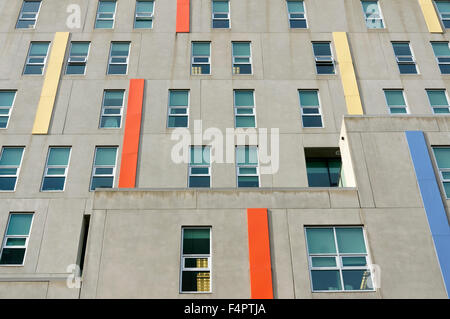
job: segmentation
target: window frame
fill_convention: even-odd
[[[441,2],[440,1],[432,0],[433,4],[438,15],[440,20],[440,22],[444,29],[450,28],[450,16],[450,12],[445,12],[443,13],[438,9],[437,2]],[[448,21],[449,23],[449,27],[446,27],[446,21]],[[444,18],[443,15],[448,15],[448,17]],[[446,1],[441,1],[444,2],[448,2]]]
[[[75,76],[82,76],[86,75],[87,65],[91,48],[91,42],[89,41],[71,41],[66,64],[65,71],[64,75]],[[78,55],[74,56],[71,55],[72,45],[75,43],[84,43],[88,44],[88,49],[86,57]],[[84,65],[84,70],[83,74],[79,74],[67,73],[67,71],[70,65]],[[78,58],[84,57],[86,61],[82,62],[76,61],[71,61],[72,56],[73,57]]]
[[[120,129],[122,128],[123,120],[123,116],[125,104],[126,94],[126,90],[124,89],[104,89],[103,92],[102,102],[100,116],[99,124],[98,128],[101,129]],[[105,107],[104,102],[105,104],[105,99],[107,92],[122,92],[123,94],[122,99],[122,103],[120,107],[116,106],[109,106]],[[118,117],[116,116],[120,116],[120,123],[119,127],[103,127],[102,125],[102,121],[103,117]],[[105,114],[105,109],[120,109],[120,113],[118,114]]]
[[[233,99],[234,119],[234,127],[238,129],[239,128],[243,129],[252,128],[257,128],[256,104],[255,90],[253,89],[233,89]],[[238,114],[238,110],[241,109],[250,109],[250,107],[246,106],[237,106],[236,103],[236,92],[238,91],[248,91],[252,92],[253,106],[251,107],[252,111],[252,114]],[[253,127],[237,127],[237,118],[238,116],[243,117],[253,117],[254,119],[255,126]]]
[[[65,190],[70,162],[72,154],[72,147],[70,146],[50,146],[48,150],[45,164],[43,177],[41,183],[40,192],[64,192]],[[52,149],[58,149],[56,148],[64,149],[68,148],[69,150],[69,155],[67,163],[67,165],[48,165],[48,160]],[[61,190],[43,190],[44,183],[46,177],[64,177],[64,182],[63,189]],[[60,168],[58,169],[64,168],[64,171],[65,170],[63,175],[48,175],[48,169],[51,168]]]
[[[450,196],[447,196],[447,194],[444,183],[450,183],[450,179],[448,179],[448,180],[443,177],[443,173],[450,173],[450,168],[440,168],[436,157],[435,150],[436,149],[450,149],[450,146],[443,145],[439,145],[435,146],[431,145],[431,152],[434,163],[436,167],[439,178],[440,190],[443,194],[444,195],[446,200],[450,198]]]
[[[324,120],[322,112],[322,104],[319,89],[298,89],[297,92],[298,92],[300,108],[301,110],[302,123],[302,127],[308,129],[313,128],[311,129],[319,128],[323,128],[325,127],[324,122]],[[307,106],[306,107],[302,106],[300,95],[300,91],[301,93],[303,91],[316,92],[319,104],[317,107]],[[303,117],[305,116],[307,117],[311,117],[316,116],[314,117],[320,116],[321,120],[321,126],[312,126],[314,127],[304,125],[304,121]],[[317,108],[319,113],[315,114],[305,114],[304,112],[304,108],[309,109],[315,109]]]
[[[94,30],[97,29],[103,30],[114,29],[117,10],[117,1],[115,0],[99,0],[98,2],[96,14],[96,17],[94,25]],[[105,13],[103,13],[99,12],[101,2],[113,2],[115,3],[114,7],[114,11],[112,14],[112,18],[101,18],[98,16]],[[112,24],[111,28],[101,28],[97,27],[97,22],[100,21],[109,21],[112,20]]]
[[[383,89],[384,97],[385,99],[385,103],[389,111],[389,114],[392,115],[401,115],[410,114],[409,105],[405,94],[404,89],[400,89],[391,88],[387,89]],[[390,106],[388,102],[388,100],[386,94],[387,91],[401,91],[405,105],[401,107],[397,106]],[[406,113],[392,113],[392,109],[403,109],[403,107],[406,111]]]
[[[335,60],[332,43],[331,41],[312,41],[312,46],[311,46],[313,53],[314,59],[315,61],[316,75],[322,76],[322,75],[326,76],[333,75],[337,75],[336,61]],[[331,54],[330,56],[326,55],[322,55],[318,56],[315,54],[314,45],[315,44],[322,44],[325,43],[329,45]],[[333,73],[319,73],[318,68],[321,65],[332,65],[333,67]],[[329,58],[328,63],[327,60],[320,61],[321,58],[326,59],[324,58]]]
[[[92,187],[93,181],[95,177],[113,177],[111,188],[106,188],[109,189],[114,188],[116,180],[116,175],[118,154],[119,148],[118,146],[96,146],[94,152],[94,156],[92,168],[91,178],[89,187],[89,191],[92,192],[96,190],[97,189],[92,189]],[[112,167],[111,165],[95,165],[96,160],[97,156],[97,150],[101,148],[115,148],[116,150],[115,165]],[[110,167],[114,168],[111,174],[105,174],[97,175],[96,173],[96,169],[99,168],[112,168]],[[99,189],[103,189],[105,188],[101,188]]]
[[[136,30],[149,30],[153,29],[154,20],[155,6],[155,5],[157,1],[151,0],[138,0],[136,1],[135,10],[133,26],[133,29]],[[136,28],[136,22],[137,22],[139,17],[138,16],[137,8],[138,2],[153,2],[153,10],[150,15],[151,16],[146,17],[142,17],[139,19],[143,19],[139,21],[151,21],[151,25],[153,25],[149,28]],[[145,12],[143,13],[147,14],[150,12]]]
[[[419,75],[420,73],[415,56],[415,55],[410,42],[408,41],[391,41],[392,47],[394,54],[396,62],[397,63],[400,75]],[[398,55],[395,53],[394,44],[408,44],[409,52],[410,50],[410,55]],[[400,65],[414,65],[415,67],[416,73],[402,73],[401,68],[400,70]],[[411,59],[409,61],[405,60],[406,61],[401,61],[401,59],[409,59],[407,58]]]
[[[5,109],[9,109],[9,110],[8,114],[1,114],[0,112],[0,118],[6,118],[7,116],[6,127],[2,128],[0,128],[0,130],[4,130],[8,129],[8,128],[12,113],[12,111],[14,107],[17,96],[17,90],[14,90],[0,89],[0,94],[3,92],[7,93],[8,92],[14,92],[14,97],[11,106],[8,108],[9,107],[0,106],[0,109]]]
[[[364,11],[363,2],[368,2],[371,0],[364,1],[365,0],[361,0],[361,4],[364,18],[365,24],[367,29],[372,30],[382,29],[386,29],[386,26],[383,13],[382,14],[381,6],[379,0],[373,0],[372,1],[372,2],[375,1],[377,4],[379,16],[378,18],[370,18],[373,20],[377,20],[381,21],[383,27],[381,28],[369,28],[368,25],[368,21],[367,12]]]
[[[23,161],[26,146],[3,146],[0,150],[0,159],[2,158],[4,150],[10,148],[22,148],[22,152],[19,166],[15,166],[9,165],[8,166],[4,165],[0,165],[0,169],[5,168],[9,168],[16,169],[16,174],[14,175],[8,174],[10,175],[1,175],[0,178],[16,178],[15,184],[13,190],[0,190],[0,193],[8,193],[15,192],[17,187],[18,182]]]
[[[428,101],[433,113],[433,114],[437,115],[444,114],[450,114],[450,109],[449,96],[447,90],[448,89],[436,88],[433,88],[429,89],[425,89],[427,96]],[[428,92],[430,91],[444,91],[444,95],[447,101],[447,105],[439,106],[433,106],[431,103],[431,101]],[[435,108],[447,108],[449,112],[447,113],[437,113],[435,112]]]
[[[22,3],[21,10],[20,8],[19,15],[16,22],[15,29],[19,29],[19,30],[23,29],[26,30],[35,29],[38,19],[40,11],[42,4],[42,0],[34,0],[30,1],[28,0],[24,0]],[[32,12],[25,12],[23,11],[24,5],[27,2],[39,2],[39,7],[36,13]],[[23,28],[19,28],[17,27],[20,21],[32,21],[30,20],[34,20],[34,22],[33,27]],[[35,18],[34,19],[30,18],[25,18],[21,17],[25,14],[35,14]]]
[[[294,29],[294,30],[298,29],[302,30],[303,29],[309,29],[309,27],[307,15],[307,10],[306,5],[304,0],[300,0],[296,1],[292,0],[286,0],[286,7],[288,19],[289,27],[289,29]],[[292,14],[289,10],[288,2],[303,2],[303,6],[304,12],[292,12]],[[297,20],[299,21],[304,20],[306,25],[306,27],[304,28],[293,28],[291,25],[291,20]],[[302,18],[293,18],[290,16],[294,14],[303,14],[304,17]]]
[[[3,254],[3,250],[6,248],[17,249],[21,249],[25,248],[25,251],[22,262],[21,264],[0,264],[0,267],[24,267],[28,249],[29,240],[31,236],[32,228],[34,223],[35,213],[33,212],[10,212],[8,217],[8,221],[4,232],[3,240],[0,252],[0,260]],[[13,215],[20,215],[18,214],[23,214],[32,215],[30,226],[29,230],[28,235],[7,235],[8,230],[10,225],[11,217]],[[24,246],[6,246],[7,240],[9,238],[26,238],[26,241]]]
[[[231,29],[231,7],[230,0],[221,0],[223,1],[218,0],[215,2],[227,2],[228,6],[228,12],[218,12],[219,15],[220,14],[227,14],[227,18],[215,18],[215,15],[217,12],[214,12],[214,4],[215,0],[212,0],[211,3],[211,28],[214,29]],[[228,26],[227,28],[221,27],[214,27],[214,20],[224,21],[228,21]]]
[[[209,41],[192,41],[191,44],[191,76],[194,75],[210,75],[212,74],[211,69],[212,68],[211,63],[211,51],[212,53],[211,46],[211,42]],[[198,55],[194,56],[194,45],[197,44],[205,44],[208,43],[209,45],[209,52],[210,52],[208,56]],[[209,65],[209,73],[195,73],[193,72],[194,66],[195,65]],[[196,57],[197,58],[205,58],[207,57],[208,58],[208,62],[195,62]],[[201,66],[197,66],[201,69],[202,70]]]
[[[131,50],[131,41],[111,41],[109,55],[108,61],[107,70],[106,74],[110,76],[127,76],[128,74],[129,65],[129,61]],[[115,44],[126,44],[124,43],[128,44],[128,55],[126,56],[113,56],[111,55],[113,46]],[[126,65],[126,71],[127,72],[118,74],[116,73],[110,73],[110,66],[112,65]],[[122,58],[120,59],[126,58],[126,62],[125,63],[121,62],[122,63],[116,62],[112,62],[113,57],[114,58]]]
[[[168,93],[168,97],[167,120],[166,128],[171,129],[181,128],[177,126],[173,127],[169,126],[169,118],[172,117],[187,117],[187,126],[182,128],[189,128],[189,111],[190,107],[191,99],[190,89],[169,89]],[[188,93],[188,105],[186,106],[171,106],[170,104],[170,100],[171,92],[173,92],[174,91],[183,91],[181,92],[187,91]],[[185,108],[187,113],[183,114],[172,114],[170,113],[171,109],[184,109]]]
[[[259,147],[256,145],[236,145],[235,148],[236,171],[236,185],[238,189],[241,188],[261,188],[260,166],[259,151]],[[250,147],[248,148],[254,147],[256,148],[257,156],[257,164],[247,165],[243,164],[239,164],[238,159],[238,148],[244,148],[244,151],[246,147]],[[258,187],[247,187],[239,186],[239,177],[254,177],[255,175],[258,179]],[[256,174],[241,174],[239,169],[241,168],[256,168]]]
[[[197,188],[202,189],[211,189],[212,187],[211,160],[211,149],[212,149],[210,145],[204,145],[200,146],[192,145],[189,148],[189,154],[188,175],[188,188],[197,189]],[[192,156],[192,149],[195,148],[199,148],[201,147],[202,148],[202,152],[203,152],[203,148],[209,148],[209,165],[199,164],[192,164],[191,160]],[[209,177],[209,187],[198,187],[192,186],[190,185],[190,181],[191,177]],[[207,168],[208,170],[208,174],[192,174],[192,168]]]
[[[232,53],[232,75],[241,75],[248,76],[253,75],[254,70],[253,69],[253,63],[252,58],[253,54],[252,49],[252,42],[250,41],[232,41],[232,47],[231,45]],[[249,44],[250,54],[249,56],[235,56],[234,53],[234,43],[247,43]],[[249,73],[236,73],[236,69],[235,65],[250,65],[251,72]],[[250,62],[246,63],[240,62],[235,62],[236,58],[248,58]]]
[[[450,55],[444,56],[437,56],[435,52],[433,46],[434,43],[446,43],[450,51],[450,43],[447,41],[430,41],[435,58],[440,71],[441,75],[449,75],[450,73],[450,72],[444,73],[442,71],[441,65],[450,65]],[[440,59],[445,59],[448,60],[444,62],[440,62]],[[449,17],[449,22],[450,20],[450,16]],[[450,15],[450,13],[448,14]]]
[[[51,41],[31,41],[29,47],[25,63],[23,70],[22,75],[29,76],[40,76],[44,75],[46,71],[47,61],[51,45]],[[32,56],[30,56],[31,50],[34,43],[48,43],[47,50],[45,57],[40,55]],[[42,72],[39,74],[29,74],[25,73],[26,70],[28,65],[42,65]],[[41,63],[29,63],[29,60],[33,58],[34,57],[43,58],[43,62]]]

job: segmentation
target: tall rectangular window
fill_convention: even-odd
[[[114,26],[116,7],[116,1],[104,1],[100,0],[98,6],[97,14],[96,18],[95,27],[97,29],[112,29]]]
[[[168,128],[183,127],[188,127],[189,105],[189,90],[170,90],[169,93],[168,119]]]
[[[230,12],[229,1],[227,0],[213,0],[212,3],[212,24],[213,28],[229,28],[230,26]]]
[[[204,293],[211,292],[211,227],[182,227],[182,244],[181,267],[180,292],[183,293]]]
[[[80,75],[84,75],[86,67],[89,51],[90,46],[90,42],[71,42],[68,60],[66,68],[66,74]]]
[[[444,1],[438,0],[440,1],[434,1],[441,20],[445,28],[450,28],[450,1]]]
[[[211,62],[210,63],[211,47],[210,42],[192,42],[192,49],[191,74],[194,75],[210,74]]]
[[[137,1],[136,4],[134,27],[136,29],[151,29],[153,26],[154,3],[154,1]]]
[[[130,42],[112,42],[110,52],[109,61],[107,75],[123,75],[127,74],[130,46]]]
[[[450,198],[450,147],[433,147],[433,151],[437,166],[438,167],[440,180],[445,192],[446,198]]]
[[[0,191],[15,191],[16,185],[20,170],[23,155],[24,147],[3,147],[0,156]]]
[[[48,50],[50,42],[31,42],[23,74],[26,75],[43,75],[47,58]]]
[[[307,23],[304,4],[304,1],[287,1],[288,14],[289,18],[290,28],[307,28]]]
[[[449,42],[431,42],[432,47],[438,64],[441,72],[441,74],[450,74],[450,53]]]
[[[236,155],[237,177],[237,187],[259,187],[259,175],[258,154],[258,150],[257,146],[236,146]]]
[[[11,265],[20,266],[24,264],[25,256],[30,234],[33,217],[33,213],[11,213],[9,216],[8,223],[4,237],[0,257],[0,265]]]
[[[121,128],[123,110],[124,102],[124,90],[105,90],[103,98],[101,114],[100,123],[100,128]]]
[[[367,28],[372,29],[380,29],[384,28],[384,25],[380,7],[378,1],[361,1],[362,6],[364,14],[364,16]]]
[[[302,119],[303,127],[307,128],[318,127],[323,127],[321,112],[320,104],[319,99],[318,90],[299,90],[299,95],[301,110]]]
[[[416,74],[418,73],[415,59],[410,46],[410,42],[392,42],[393,47],[400,73],[403,74]]]
[[[48,153],[44,175],[41,188],[41,191],[64,191],[68,170],[70,154],[71,154],[71,147],[50,147]]]
[[[211,185],[211,178],[210,155],[210,146],[191,146],[190,151],[189,177],[189,187],[194,188],[209,188]]]
[[[252,68],[251,47],[250,42],[232,42],[233,70],[233,74],[252,74]]]
[[[18,19],[16,26],[17,29],[23,29],[23,28],[27,29],[34,28],[36,24],[41,4],[41,1],[23,1],[23,2]]]
[[[317,74],[335,74],[334,60],[331,48],[331,42],[313,42],[312,44],[313,48],[313,52],[315,57],[315,61]]]
[[[403,90],[394,90],[390,89],[388,90],[384,90],[387,105],[391,114],[404,114],[408,113],[407,109],[407,105],[404,97],[404,93]]]
[[[0,91],[0,129],[5,128],[7,128],[11,114],[14,102],[15,101],[16,91]]]
[[[255,108],[254,91],[252,90],[234,90],[234,100],[235,122],[235,128],[255,128],[256,126]]]
[[[370,291],[374,290],[370,271],[369,267],[370,263],[366,247],[363,227],[306,227],[305,232],[307,244],[308,257],[312,290],[314,292],[329,291],[327,292],[344,291]]]
[[[91,182],[90,190],[92,191],[98,188],[113,188],[114,184],[116,169],[117,151],[117,147],[96,147]]]
[[[428,89],[426,90],[429,101],[434,114],[446,114],[450,113],[450,107],[448,101],[447,95],[445,89]]]

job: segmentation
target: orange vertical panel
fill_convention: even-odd
[[[179,33],[189,33],[190,19],[190,0],[177,0],[177,9],[176,28],[176,32]]]
[[[273,299],[272,275],[271,270],[270,244],[269,239],[268,216],[266,208],[249,208],[247,211],[248,231],[249,251],[250,276],[251,288],[251,299]]]
[[[119,188],[134,188],[136,183],[136,176],[138,156],[139,148],[141,123],[144,91],[144,79],[130,79],[128,102],[126,116],[126,120],[124,137],[122,151],[121,164],[119,180]]]

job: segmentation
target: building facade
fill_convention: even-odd
[[[448,298],[450,289],[450,105],[447,91],[450,87],[450,50],[447,29],[450,25],[450,1],[412,0],[303,0],[169,0],[139,1],[55,0],[29,1],[0,1],[0,233],[3,237],[0,256],[0,298]]]

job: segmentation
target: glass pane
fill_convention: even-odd
[[[168,126],[169,128],[178,127],[188,127],[188,117],[186,116],[169,116]]]
[[[210,163],[210,147],[191,147],[191,164],[204,165],[209,165]]]
[[[303,20],[290,20],[290,27],[293,28],[307,28],[307,24],[305,19],[301,19]]]
[[[234,64],[233,67],[233,74],[251,74],[252,72],[251,64],[245,65],[247,64]]]
[[[445,168],[450,168],[450,148],[433,148],[433,149],[437,163],[437,164],[440,169]]]
[[[331,50],[330,43],[313,43],[313,48],[315,56],[330,56],[332,55]]]
[[[121,124],[121,117],[119,116],[109,116],[107,117],[102,117],[101,120],[100,127],[103,128],[120,128]]]
[[[415,64],[399,64],[399,69],[401,74],[417,74],[417,69]]]
[[[432,47],[434,52],[436,56],[450,56],[450,52],[449,43],[447,42],[432,42]]]
[[[437,7],[439,12],[443,13],[446,12],[450,12],[450,1],[435,1]]]
[[[11,214],[7,232],[6,235],[29,235],[30,228],[33,216],[33,214]]]
[[[95,190],[97,188],[112,188],[114,179],[113,177],[94,177],[92,181],[91,190]]]
[[[303,123],[303,127],[307,128],[314,127],[321,127],[323,126],[321,116],[303,116],[302,119]]]
[[[169,102],[169,106],[188,106],[189,95],[189,91],[170,91]]]
[[[14,191],[17,178],[15,177],[1,177],[0,180],[0,190],[3,191]]]
[[[304,8],[303,1],[287,1],[288,10],[290,13],[295,12],[304,12]]]
[[[250,43],[238,42],[233,42],[233,56],[250,56]]]
[[[238,187],[259,187],[259,181],[258,176],[242,176],[238,177]]]
[[[36,14],[39,10],[40,5],[40,1],[24,1],[23,5],[22,12],[36,12]]]
[[[442,74],[450,74],[450,65],[446,64],[439,64],[439,67]]]
[[[24,148],[20,148],[8,147],[7,148],[3,148],[3,149],[0,160],[0,166],[4,165],[19,166],[20,166],[21,162],[21,160]]]
[[[228,12],[229,8],[228,1],[213,1],[213,12]]]
[[[0,264],[7,265],[20,265],[23,263],[26,249],[24,248],[4,248],[0,259]]]
[[[373,288],[370,272],[366,270],[345,270],[342,272],[344,284],[344,290],[372,290]]]
[[[406,104],[404,98],[403,91],[401,90],[384,90],[388,106],[405,106]]]
[[[252,128],[256,127],[255,121],[255,117],[253,116],[236,116],[236,128]]]
[[[120,115],[121,111],[121,108],[107,108],[103,110],[104,114],[107,115]]]
[[[89,47],[89,43],[87,42],[72,42],[71,46],[70,55],[73,56],[87,56],[88,54]]]
[[[111,49],[111,56],[128,56],[129,52],[130,43],[113,43]]]
[[[229,21],[228,19],[226,20],[213,20],[213,28],[229,28]]]
[[[185,258],[184,261],[184,267],[187,268],[208,268],[208,258]]]
[[[393,114],[407,114],[407,112],[406,108],[390,108],[390,113]]]
[[[363,9],[365,13],[371,13],[371,14],[375,13],[379,13],[378,6],[378,1],[362,1],[362,3]]]
[[[336,258],[334,257],[312,257],[312,267],[336,267]]]
[[[317,91],[299,91],[300,101],[301,106],[319,106],[319,102],[318,95]]]
[[[347,267],[362,266],[366,266],[367,262],[365,257],[342,257],[342,260],[343,266]]]
[[[124,91],[105,91],[104,100],[104,106],[122,106],[123,104]]]
[[[16,92],[14,91],[0,91],[0,107],[8,107],[12,106],[15,96]]]
[[[237,147],[236,150],[237,162],[238,164],[251,165],[253,164],[256,165],[258,164],[258,160],[257,147],[255,146],[247,146],[243,147]]]
[[[195,229],[185,228],[183,231],[183,254],[210,254],[210,229]]]
[[[64,175],[66,170],[65,168],[48,168],[47,171],[47,175]]]
[[[33,42],[32,44],[31,42],[30,55],[31,56],[35,56],[33,55],[42,56],[46,56],[47,54],[48,49],[49,45],[49,42]]]
[[[67,165],[69,160],[70,152],[70,148],[51,148],[49,153],[48,162],[47,162],[49,166],[56,165]]]
[[[127,72],[127,64],[119,65],[112,65],[110,64],[108,68],[108,74],[114,75],[115,74],[126,74]]]
[[[95,28],[100,29],[111,29],[113,26],[113,20],[97,20],[95,24]]]
[[[446,182],[443,183],[443,184],[446,195],[446,198],[450,198],[450,183]]]
[[[392,43],[395,54],[395,55],[400,56],[412,56],[409,43]]]
[[[8,238],[6,244],[6,246],[24,246],[26,243],[26,238]]]
[[[43,183],[42,187],[42,191],[63,191],[64,189],[65,181],[65,177],[45,177]]]
[[[308,249],[309,254],[336,253],[335,241],[334,237],[333,228],[307,228],[306,233]]]
[[[0,176],[3,175],[3,176],[8,175],[16,175],[17,171],[17,168],[0,168]]]
[[[209,168],[207,167],[192,167],[191,170],[191,174],[194,175],[199,174],[206,175],[204,174],[209,174]]]
[[[365,244],[363,232],[362,228],[336,228],[336,235],[339,249],[339,253],[366,253],[366,249]]]
[[[183,292],[199,292],[203,291],[207,292],[210,291],[210,273],[208,272],[183,271],[182,274],[182,288],[181,288]]]
[[[36,20],[18,20],[16,27],[17,28],[33,28],[35,24]]]
[[[67,65],[66,74],[79,75],[83,75],[85,72],[86,65],[85,64],[79,65],[75,65],[69,64]]]
[[[208,176],[190,176],[189,179],[189,187],[198,188],[209,188],[210,186],[210,177]]]
[[[445,90],[427,90],[427,93],[430,103],[431,106],[448,106],[448,103],[447,98],[445,92]]]
[[[446,108],[433,108],[434,113],[437,114],[446,114],[450,113],[450,111],[448,107]]]
[[[246,91],[240,90],[236,90],[234,91],[235,101],[235,105],[238,106],[254,106],[254,98],[253,91]]]
[[[192,48],[193,56],[209,56],[210,54],[210,43],[192,43]]]
[[[98,12],[103,12],[101,13],[108,12],[114,12],[115,10],[116,2],[114,1],[100,1],[98,9]]]
[[[331,270],[312,270],[311,273],[313,289],[315,291],[341,290],[341,283],[339,271]]]
[[[136,11],[139,12],[153,12],[153,1],[137,1],[136,7]]]
[[[103,165],[115,166],[116,158],[117,148],[109,148],[104,147],[100,148],[97,148],[96,151],[95,164],[96,166]]]
[[[99,167],[101,168],[96,168],[95,171],[95,175],[112,175],[114,170],[113,168],[109,167]]]
[[[330,178],[330,181],[331,187],[335,187],[339,186],[340,177],[341,173],[341,161],[338,159],[330,159],[328,162]]]
[[[137,29],[148,29],[152,28],[152,20],[138,20],[136,21],[135,22],[135,26],[133,26]]]
[[[241,115],[252,115],[254,112],[253,108],[237,108],[236,110],[236,114]]]
[[[1,116],[0,119],[0,128],[6,128],[7,126],[9,117],[7,116]],[[1,115],[1,110],[0,113]]]
[[[239,174],[244,175],[253,175],[257,174],[257,168],[243,167],[244,168],[239,168]]]
[[[307,170],[308,182],[309,187],[330,187],[331,183],[329,173],[327,162],[326,160],[322,161],[315,161],[307,160],[306,163]]]
[[[170,114],[172,115],[181,114],[187,114],[187,109],[185,108],[171,108],[170,110]]]

